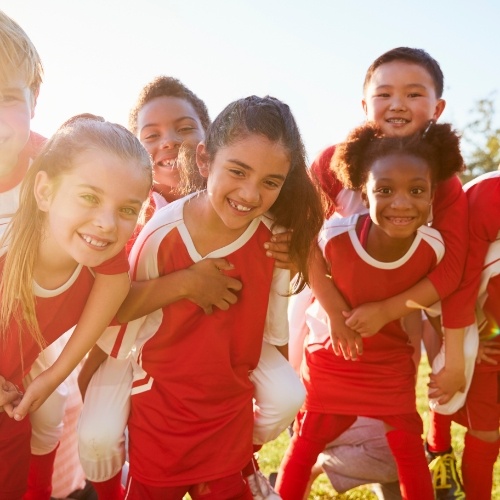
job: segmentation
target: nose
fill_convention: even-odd
[[[160,149],[168,149],[179,148],[182,142],[182,139],[173,129],[172,131],[168,131],[163,134],[160,140]]]
[[[102,207],[97,213],[94,222],[94,224],[103,232],[109,233],[114,231],[117,226],[117,217],[115,211],[110,208]]]
[[[248,181],[243,184],[240,189],[240,196],[242,200],[248,203],[253,204],[257,204],[260,200],[260,192],[258,186],[254,182]]]
[[[391,207],[394,208],[401,210],[405,210],[406,209],[411,208],[411,203],[409,197],[406,193],[396,193],[393,198],[391,203]]]
[[[405,102],[403,98],[402,97],[397,95],[393,95],[391,99],[390,105],[390,109],[394,111],[398,111],[405,110],[406,108]]]

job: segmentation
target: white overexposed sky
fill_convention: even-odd
[[[33,40],[44,62],[45,76],[32,128],[48,137],[67,118],[80,112],[91,112],[126,126],[129,111],[142,87],[159,74],[177,77],[205,101],[213,119],[230,101],[252,94],[275,96],[289,104],[299,124],[310,160],[325,146],[343,139],[349,130],[363,121],[361,105],[362,85],[366,69],[377,56],[397,46],[422,47],[438,60],[444,72],[446,109],[441,121],[450,121],[458,128],[465,126],[476,101],[499,89],[494,99],[500,112],[500,2],[496,0],[383,0],[2,0],[0,8],[18,22]]]

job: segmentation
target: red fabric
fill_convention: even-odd
[[[468,205],[469,246],[463,279],[459,289],[448,300],[450,309],[455,313],[448,317],[444,316],[446,326],[452,328],[464,327],[474,323],[474,311],[482,270],[489,244],[497,239],[500,229],[500,172],[496,171],[480,176],[464,186]]]
[[[29,418],[25,418],[20,423],[8,417],[3,411],[0,415],[0,465],[0,500],[21,500],[27,489],[29,467],[31,452],[30,444],[31,432],[31,426]],[[5,464],[9,464],[8,468]]]
[[[123,500],[125,496],[125,490],[121,483],[121,477],[122,473],[121,470],[116,475],[106,481],[98,482],[91,482],[98,496],[99,500]]]
[[[51,452],[44,455],[31,455],[28,482],[28,492],[24,495],[24,500],[50,500],[52,489],[52,476],[54,468],[54,462],[58,446]]]
[[[491,500],[491,494],[493,479],[493,468],[498,455],[500,441],[491,443],[480,440],[466,433],[464,451],[462,461],[462,476],[465,493],[468,499],[479,500]]]
[[[265,256],[264,244],[271,236],[268,226],[257,219],[255,229],[225,248],[224,257],[235,266],[231,274],[244,283],[237,302],[227,311],[216,310],[207,316],[199,307],[187,300],[179,301],[147,316],[136,341],[139,370],[133,384],[129,424],[131,474],[137,481],[157,487],[178,486],[214,480],[241,471],[252,456],[253,398],[254,388],[247,374],[258,365],[274,270],[274,262]],[[182,207],[185,200],[179,200],[158,212],[141,234],[132,253],[133,279],[147,279],[151,268],[161,276],[191,266],[196,252],[182,222]]]
[[[333,354],[330,338],[321,344],[308,344],[305,354],[306,362],[302,366],[302,376],[307,392],[305,406],[307,410],[326,413],[357,415],[372,415],[375,407],[378,415],[390,415],[415,412],[415,366],[412,359],[413,350],[399,320],[386,325],[376,335],[363,339],[364,353],[356,363]],[[355,231],[357,216],[348,219],[332,219],[325,225],[320,243],[324,248],[324,255],[331,268],[332,280],[351,308],[363,303],[378,301],[397,294],[407,289],[429,273],[436,264],[442,245],[436,238],[437,232],[428,228],[420,228],[414,244],[405,257],[394,263],[379,263],[369,256],[362,248]]]
[[[430,410],[429,429],[427,436],[427,442],[429,451],[437,453],[449,451],[452,446],[451,443],[451,425],[452,419],[450,415],[444,415]]]
[[[455,176],[438,184],[436,188],[433,205],[433,218],[432,227],[436,229],[441,233],[444,240],[446,249],[445,256],[433,272],[428,276],[442,300],[458,288],[462,278],[468,247],[467,202],[459,177]],[[343,198],[348,190],[343,188],[330,169],[330,162],[335,150],[335,146],[330,146],[321,153],[311,166],[311,170],[320,182],[321,187],[329,199],[330,203],[328,216],[336,210],[343,216],[353,215]],[[457,311],[443,302],[443,316],[446,326],[453,321],[453,316]]]
[[[193,485],[188,485],[169,487],[157,487],[144,484],[137,481],[132,477],[130,477],[127,485],[126,500],[182,500],[187,492],[193,500],[220,500],[224,499],[237,500],[254,500],[248,485],[239,472],[222,478],[207,482]]]

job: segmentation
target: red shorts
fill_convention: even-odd
[[[27,489],[29,465],[31,454],[30,442],[31,434],[31,429],[30,420],[28,416],[19,422],[9,418],[6,413],[1,412],[0,418],[0,500],[21,500]]]
[[[183,486],[170,486],[161,487],[151,486],[140,482],[129,476],[126,491],[125,500],[182,500],[185,494],[189,493],[193,500],[253,500],[253,496],[247,483],[240,472],[235,474],[211,481],[193,485]]]
[[[465,404],[459,411],[452,415],[452,419],[459,424],[470,429],[481,431],[489,431],[498,430],[500,422],[500,372],[498,371],[476,369],[468,392]]]

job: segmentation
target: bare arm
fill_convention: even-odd
[[[83,399],[85,398],[85,394],[89,383],[93,375],[97,370],[102,363],[107,359],[108,356],[96,343],[90,351],[86,360],[82,367],[78,376],[78,385]]]
[[[363,351],[363,342],[361,336],[346,325],[342,312],[349,311],[349,307],[329,276],[325,261],[322,256],[320,250],[317,246],[312,253],[310,273],[311,285],[312,290],[315,297],[319,302],[327,314],[330,322],[330,333],[333,349],[336,355],[343,355],[345,359],[350,359],[355,360]]]
[[[68,376],[89,351],[112,320],[128,292],[130,287],[128,272],[114,275],[97,274],[92,288],[81,316],[76,327],[67,344],[54,364],[37,377],[33,381],[28,387],[21,402],[15,411],[14,418],[21,420],[29,412],[35,411],[47,398]]]
[[[275,265],[277,268],[289,270],[292,277],[299,271],[296,265],[290,258],[289,250],[290,246],[291,232],[287,230],[286,232],[274,234],[271,239],[271,241],[265,243],[264,246],[267,256],[275,259]]]
[[[117,318],[120,323],[125,323],[144,316],[165,306],[182,299],[190,300],[202,308],[207,314],[211,313],[214,306],[222,310],[227,310],[231,304],[236,303],[237,297],[234,292],[240,290],[242,286],[240,282],[234,278],[225,275],[223,271],[232,269],[232,265],[224,259],[205,259],[188,268],[181,270],[150,280],[133,282],[130,291],[117,314]]]

